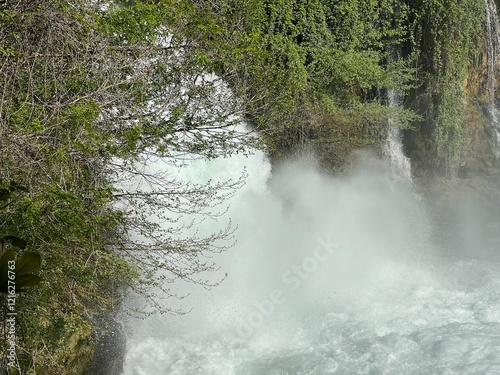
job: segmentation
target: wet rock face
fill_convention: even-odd
[[[429,198],[430,206],[435,213],[436,220],[439,224],[437,230],[443,238],[443,243],[454,244],[449,250],[450,255],[458,255],[485,260],[500,260],[500,159],[495,158],[494,149],[495,143],[488,125],[486,117],[482,115],[480,110],[471,110],[469,106],[467,121],[470,138],[467,154],[453,178],[446,178],[436,175],[425,182],[424,193]]]
[[[442,242],[452,246],[447,250],[450,255],[489,261],[500,261],[500,189],[483,180],[472,179],[461,184],[457,184],[448,188],[445,196],[437,207],[436,221],[438,225],[436,232],[444,238]]]
[[[111,317],[103,318],[99,323],[100,331],[97,335],[97,342],[90,365],[82,375],[123,375],[123,363],[124,359],[126,342],[124,330],[120,322],[117,321],[115,317]]]

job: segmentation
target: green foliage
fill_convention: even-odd
[[[327,9],[326,18],[329,28],[332,32],[335,43],[342,50],[357,49],[385,50],[390,45],[397,44],[403,41],[407,38],[407,31],[404,26],[407,18],[410,7],[403,2],[388,0],[358,0],[350,1],[326,0],[325,3]]]
[[[432,142],[435,146],[434,155],[436,162],[434,166],[446,171],[449,176],[453,176],[465,155],[468,142],[464,121],[465,91],[466,80],[472,66],[472,62],[478,60],[477,56],[482,54],[485,16],[485,2],[481,0],[466,0],[458,2],[449,0],[435,0],[431,1],[417,1],[412,6],[415,48],[419,51],[418,63],[420,67],[419,73],[423,84],[415,104],[421,108],[426,108],[426,126]]]
[[[40,254],[33,252],[26,252],[22,254],[21,258],[16,260],[16,255],[14,249],[9,249],[4,252],[0,258],[0,292],[5,293],[9,293],[9,280],[15,284],[15,293],[23,292],[24,288],[37,285],[41,280],[41,278],[35,275],[31,274],[31,272],[39,269],[41,265],[41,259]],[[13,246],[19,245],[19,241],[13,241]],[[11,269],[10,264],[15,264],[15,268]]]
[[[40,254],[35,252],[24,252],[20,259],[16,259],[16,255],[14,248],[22,250],[26,249],[27,243],[24,239],[11,235],[5,235],[0,238],[0,292],[9,294],[22,292],[24,287],[36,286],[41,280],[39,277],[30,273],[40,268],[41,264]],[[22,191],[27,192],[27,188],[11,181],[8,187],[0,189],[0,202],[6,202],[0,209],[4,209],[8,207],[8,202],[11,197],[11,193]],[[15,285],[12,289],[8,287]]]
[[[463,156],[466,140],[463,123],[463,87],[471,57],[481,45],[483,0],[420,0],[416,1],[376,0],[175,0],[148,0],[129,2],[125,7],[105,2],[24,0],[6,3],[0,11],[0,81],[3,91],[0,103],[0,188],[2,236],[11,232],[34,247],[45,261],[39,275],[45,280],[19,301],[27,329],[22,348],[37,363],[44,362],[43,373],[64,373],[65,348],[91,339],[90,317],[110,311],[120,300],[119,287],[128,286],[141,293],[153,285],[171,294],[163,279],[155,278],[155,271],[164,266],[175,277],[193,281],[195,274],[211,270],[211,266],[193,259],[190,255],[221,250],[217,241],[230,237],[230,228],[208,237],[179,241],[171,213],[205,213],[240,183],[199,186],[173,180],[165,174],[149,174],[141,170],[145,158],[161,158],[170,164],[179,164],[187,157],[213,158],[243,151],[259,141],[232,130],[242,115],[262,134],[274,157],[311,143],[332,166],[341,167],[350,151],[366,145],[377,146],[385,137],[389,120],[402,128],[411,128],[421,113],[434,146],[436,163],[452,172]],[[388,89],[396,89],[406,97],[412,92],[414,110],[388,108],[385,97]],[[146,180],[157,191],[130,191],[117,187],[125,178]],[[18,260],[28,276],[37,263],[36,256],[26,252]],[[159,233],[153,215],[173,225],[165,233]],[[141,240],[131,239],[130,233],[137,233]]]
[[[142,168],[137,161],[145,157],[164,157],[172,165],[189,153],[195,157],[216,157],[242,151],[253,141],[236,131],[221,131],[236,124],[242,111],[241,101],[219,90],[223,82],[208,75],[215,70],[213,55],[201,45],[211,45],[209,34],[218,29],[214,23],[204,22],[201,14],[191,18],[194,8],[187,2],[141,2],[129,7],[110,6],[106,11],[84,0],[43,2],[35,1],[8,2],[0,20],[0,80],[3,92],[0,102],[0,194],[2,201],[0,216],[1,235],[13,233],[38,251],[45,264],[38,274],[44,281],[17,300],[16,305],[23,328],[22,340],[18,341],[23,371],[34,371],[34,363],[42,364],[37,372],[64,374],[71,372],[69,356],[77,356],[81,348],[74,347],[75,342],[92,342],[92,318],[116,309],[127,287],[140,291],[156,310],[158,302],[150,292],[152,286],[165,289],[166,297],[173,297],[166,282],[156,274],[162,257],[175,253],[179,256],[163,264],[173,276],[195,282],[197,274],[215,268],[198,261],[193,255],[224,249],[217,241],[230,235],[230,230],[204,238],[176,240],[169,230],[161,234],[148,217],[170,212],[206,212],[241,182],[196,187],[164,176],[140,176],[159,183],[159,192],[148,196],[117,189],[121,179],[136,178]],[[23,252],[17,260],[23,267],[18,270],[25,286],[38,281],[31,272],[37,261],[34,254]],[[166,46],[168,20],[191,22],[189,39],[176,30]],[[133,230],[149,238],[147,244],[130,238]],[[9,250],[4,259],[11,259],[13,253]],[[196,41],[196,33],[207,36]],[[20,186],[30,186],[25,193]]]
[[[398,83],[398,90],[405,91],[411,87],[413,82],[412,55],[407,58],[401,57],[389,62],[388,56],[393,53],[393,46],[410,38],[409,17],[409,6],[396,1],[387,0],[345,1],[316,0],[312,1],[252,0],[231,2],[219,1],[210,2],[196,1],[185,14],[181,9],[174,12],[177,16],[168,20],[170,29],[177,30],[188,39],[193,36],[204,50],[203,56],[210,67],[230,84],[232,89],[245,103],[247,118],[264,134],[273,153],[280,154],[303,144],[305,138],[314,138],[317,127],[316,120],[323,115],[314,112],[321,108],[322,97],[329,96],[338,108],[334,111],[342,118],[348,118],[340,112],[351,113],[352,107],[365,102],[372,103],[366,110],[384,106],[384,100],[379,94]],[[373,124],[382,135],[386,123]],[[366,132],[362,137],[372,138]]]

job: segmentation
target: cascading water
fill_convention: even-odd
[[[388,133],[384,150],[384,152],[388,157],[392,166],[392,171],[400,176],[407,181],[411,181],[411,163],[409,158],[404,154],[401,134],[399,129],[392,118],[389,121]],[[401,107],[402,103],[402,98],[399,92],[393,89],[389,89],[387,95],[388,107],[395,108]]]
[[[238,178],[245,166],[248,173],[247,183],[232,199],[228,214],[238,226],[236,246],[216,260],[229,277],[212,292],[188,285],[180,287],[191,293],[184,306],[194,310],[185,316],[155,316],[142,320],[129,321],[125,375],[174,375],[395,374],[500,374],[500,266],[498,262],[449,256],[450,250],[432,243],[433,226],[422,201],[404,184],[394,185],[388,175],[390,168],[370,155],[360,156],[360,167],[350,175],[338,178],[322,175],[311,161],[304,160],[287,165],[271,174],[269,162],[261,152],[247,158],[237,155],[229,159],[191,162],[180,174],[188,179],[201,182],[217,176]],[[216,230],[221,223],[205,223],[209,230]]]
[[[486,6],[486,21],[487,43],[488,73],[487,79],[489,95],[488,111],[490,115],[492,127],[495,135],[496,149],[496,157],[500,157],[500,125],[498,118],[495,96],[495,83],[496,59],[499,51],[500,41],[498,18],[495,0],[485,0]]]

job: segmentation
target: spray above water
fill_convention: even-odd
[[[201,374],[228,375],[301,374],[415,374],[430,373],[483,374],[500,372],[500,336],[500,270],[497,263],[443,257],[441,250],[431,241],[433,227],[422,201],[403,181],[393,178],[390,166],[368,154],[360,154],[360,167],[348,175],[336,178],[320,174],[313,160],[299,160],[270,173],[270,164],[262,153],[247,158],[239,156],[229,159],[193,162],[182,174],[202,182],[214,176],[237,178],[245,166],[248,173],[247,185],[234,195],[228,215],[238,225],[236,246],[215,260],[229,276],[220,286],[209,292],[187,285],[180,287],[192,294],[188,301],[194,310],[186,316],[156,317],[131,322],[125,375]],[[212,222],[206,230],[215,230],[224,223]]]

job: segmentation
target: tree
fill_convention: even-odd
[[[193,10],[187,2],[154,4],[142,1],[126,8],[107,2],[79,1],[4,1],[0,7],[0,77],[2,92],[0,99],[0,181],[17,181],[29,190],[0,213],[1,231],[22,238],[40,253],[45,262],[40,275],[44,281],[19,302],[26,326],[23,346],[27,354],[20,359],[27,370],[37,362],[41,373],[65,373],[64,364],[72,354],[64,350],[65,342],[76,342],[84,346],[92,334],[92,316],[108,311],[119,301],[123,286],[129,286],[145,296],[149,307],[141,312],[175,312],[149,292],[155,284],[164,291],[163,297],[173,297],[168,281],[179,278],[209,287],[213,285],[195,275],[217,268],[202,257],[231,244],[231,226],[205,237],[195,232],[191,237],[177,238],[178,233],[192,227],[202,216],[218,215],[211,208],[225,199],[242,181],[209,182],[206,186],[176,179],[162,171],[143,171],[143,165],[159,159],[171,165],[181,165],[188,158],[214,158],[247,151],[257,138],[237,125],[244,111],[243,104],[214,72],[213,59],[200,48],[203,41],[177,32]],[[133,175],[145,181],[140,189],[125,189],[124,184]],[[179,215],[198,215],[198,219],[173,227]],[[161,219],[171,224],[167,229],[157,223]]]

